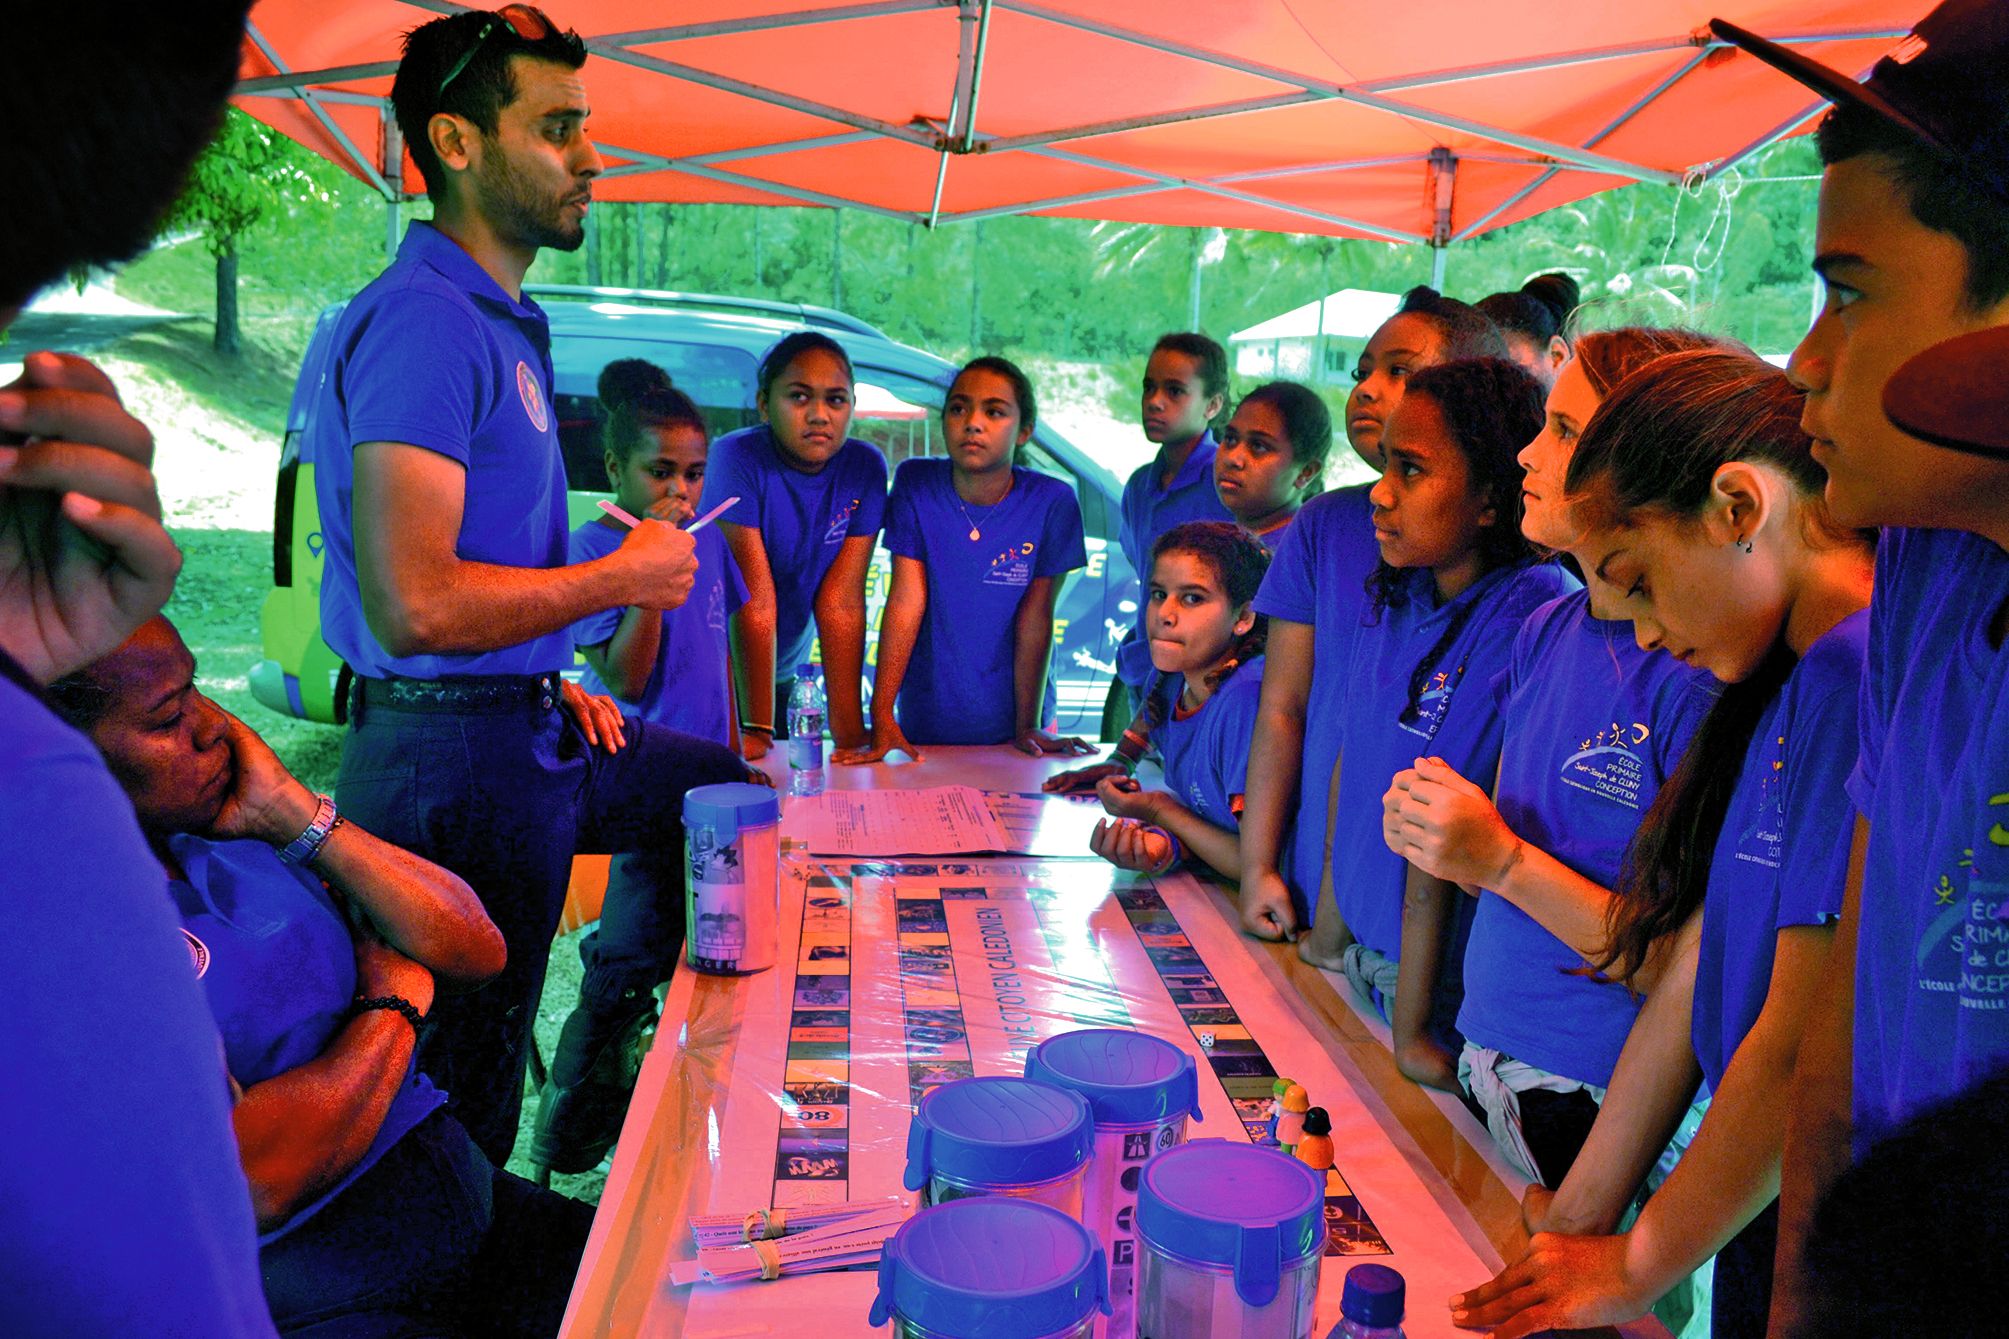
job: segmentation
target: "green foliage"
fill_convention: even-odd
[[[193,165],[187,186],[163,223],[164,233],[199,230],[212,255],[223,256],[251,229],[295,206],[324,206],[331,201],[325,178],[334,170],[325,161],[241,111],[230,110],[217,137]]]

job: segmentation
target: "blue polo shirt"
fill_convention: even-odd
[[[1371,525],[1370,482],[1322,494],[1309,500],[1284,531],[1253,607],[1262,614],[1312,627],[1314,635],[1314,664],[1302,745],[1298,805],[1290,839],[1280,859],[1281,873],[1306,903],[1317,895],[1325,858],[1331,776],[1340,755],[1342,713],[1335,707],[1348,696],[1352,646],[1364,623],[1368,606],[1367,581],[1381,560]]]
[[[727,621],[747,600],[746,585],[717,526],[709,526],[694,535],[699,566],[693,591],[681,607],[661,612],[661,638],[656,662],[641,698],[632,705],[640,718],[722,744],[729,744],[733,705]],[[618,549],[624,534],[595,520],[574,529],[569,542],[570,562],[584,564]],[[590,616],[574,625],[572,639],[579,648],[610,642],[627,610],[619,607]],[[582,672],[581,686],[591,693],[613,695],[600,677],[589,667]]]
[[[221,1042],[197,983],[159,863],[145,843],[129,802],[88,740],[57,719],[17,665],[0,655],[0,892],[10,937],[7,1025],[0,1029],[0,1064],[9,1088],[0,1109],[0,1332],[37,1339],[89,1335],[271,1336],[275,1332],[263,1296],[250,1194],[238,1156]]]
[[[1177,705],[1184,686],[1184,675],[1168,676],[1164,681],[1168,711],[1150,739],[1160,755],[1167,789],[1203,820],[1230,831],[1238,831],[1246,785],[1250,747],[1259,706],[1264,659],[1259,656],[1238,667],[1194,713],[1180,717]]]
[[[1631,837],[1716,697],[1715,679],[1660,652],[1641,651],[1629,622],[1600,620],[1590,613],[1587,593],[1579,589],[1534,611],[1516,636],[1510,667],[1496,687],[1504,730],[1495,802],[1507,824],[1519,837],[1600,886],[1615,887]],[[1623,985],[1582,975],[1585,960],[1516,905],[1489,890],[1480,892],[1464,961],[1465,998],[1457,1023],[1465,1038],[1552,1073],[1594,1086],[1606,1087],[1640,1004]]]
[[[1844,619],[1809,647],[1755,729],[1713,853],[1704,908],[1692,1013],[1694,1053],[1712,1090],[1719,1086],[1730,1060],[1759,1015],[1769,990],[1778,932],[1789,927],[1829,924],[1839,916],[1856,814],[1844,791],[1859,752],[1858,703],[1870,624],[1867,610]]]
[[[179,913],[182,933],[222,1038],[231,1074],[246,1089],[316,1060],[347,1024],[357,987],[353,939],[346,916],[316,875],[281,861],[271,846],[252,840],[217,842],[181,834],[167,843],[184,876],[166,887]],[[298,1227],[370,1168],[399,1139],[446,1100],[414,1064],[408,1072],[372,1142],[358,1163],[324,1192],[260,1239],[268,1244]]]
[[[785,464],[771,429],[761,423],[720,437],[709,449],[705,485],[706,495],[721,500],[737,495],[742,500],[721,519],[759,531],[767,558],[777,603],[776,674],[784,677],[806,659],[814,636],[813,615],[816,593],[847,537],[877,535],[884,521],[888,471],[882,453],[870,443],[849,438],[819,473],[805,474]]]
[[[1165,459],[1163,447],[1154,460],[1132,473],[1122,493],[1119,546],[1142,584],[1148,581],[1151,551],[1158,538],[1173,527],[1189,521],[1212,520],[1232,522],[1232,517],[1220,500],[1212,479],[1216,442],[1210,429],[1202,434],[1168,487],[1159,487]],[[1137,617],[1117,648],[1116,664],[1119,677],[1132,688],[1141,690],[1153,673],[1147,642],[1142,633],[1145,601],[1139,597]]]
[[[451,675],[535,675],[569,667],[570,639],[563,629],[515,646],[481,653],[392,656],[367,625],[358,586],[353,512],[354,448],[369,442],[405,443],[444,455],[466,469],[464,509],[455,552],[463,560],[525,569],[564,566],[568,522],[566,484],[551,399],[553,380],[548,322],[534,301],[512,299],[460,246],[426,222],[411,223],[394,262],[349,303],[336,324],[334,353],[307,430],[325,546],[320,622],[324,639],[360,676],[433,678]]]
[[[1998,916],[2009,902],[2009,655],[1990,641],[1988,624],[2009,592],[2009,554],[1983,538],[1952,531],[1888,530],[1880,542],[1862,698],[1860,757],[1848,791],[1871,825],[1861,893],[1854,1040],[1854,1136],[1859,1152],[1919,1111],[1973,1084],[2009,1059],[2009,927]]]
[[[1394,775],[1422,756],[1436,756],[1479,785],[1496,772],[1505,727],[1493,686],[1507,666],[1519,628],[1534,610],[1578,585],[1560,566],[1546,561],[1490,571],[1453,600],[1437,604],[1432,574],[1419,568],[1402,574],[1409,598],[1385,609],[1356,635],[1346,690],[1338,698],[1313,697],[1312,714],[1327,710],[1338,716],[1342,743],[1337,805],[1331,854],[1335,895],[1341,915],[1359,943],[1398,961],[1407,862],[1389,850],[1382,833],[1382,799]],[[1413,671],[1428,663],[1416,716],[1404,722]],[[1440,640],[1456,620],[1457,634],[1440,647]]]
[[[1014,739],[1016,616],[1032,579],[1057,578],[1086,564],[1083,522],[1074,490],[1060,479],[1023,467],[1013,467],[1010,491],[991,508],[962,505],[953,485],[953,466],[946,458],[907,459],[897,470],[887,505],[884,543],[890,554],[920,560],[926,568],[927,605],[895,709],[903,732],[915,745],[998,744]],[[1048,723],[1056,717],[1056,685],[1048,672],[1038,721]]]

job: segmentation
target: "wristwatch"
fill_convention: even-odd
[[[314,817],[302,833],[277,853],[284,863],[299,865],[310,864],[316,858],[332,831],[343,821],[332,797],[323,793],[317,795],[318,804]]]

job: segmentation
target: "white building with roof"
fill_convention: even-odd
[[[1315,384],[1346,383],[1362,349],[1375,330],[1398,309],[1401,299],[1399,294],[1347,288],[1230,335],[1228,342],[1238,383],[1246,385],[1252,380],[1286,379]]]

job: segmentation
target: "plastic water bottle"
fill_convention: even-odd
[[[818,795],[824,790],[824,735],[826,711],[818,664],[809,663],[796,666],[796,677],[788,700],[788,751],[790,767],[790,794],[799,796]]]
[[[1404,1339],[1400,1323],[1404,1316],[1406,1286],[1401,1274],[1387,1265],[1359,1264],[1348,1270],[1343,1286],[1340,1323],[1331,1332],[1327,1339]]]

